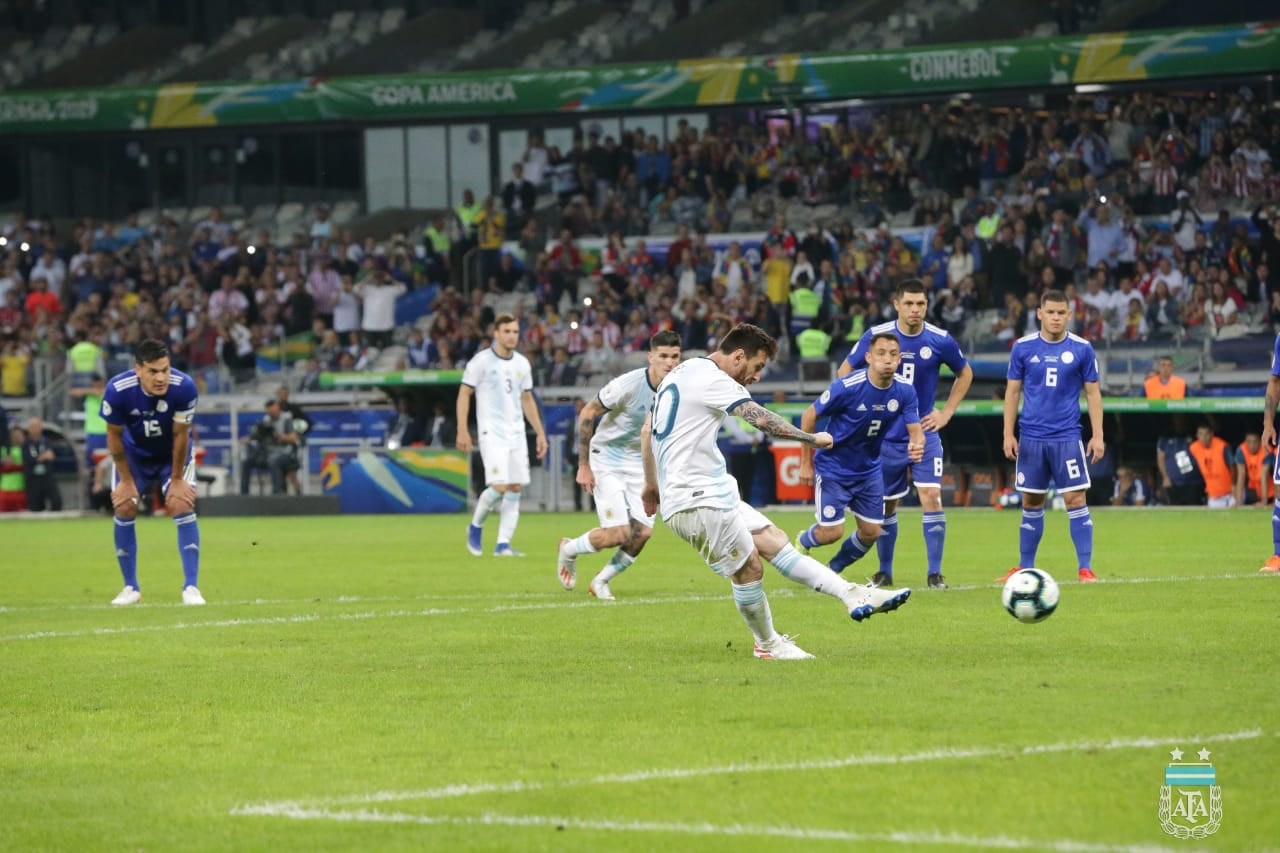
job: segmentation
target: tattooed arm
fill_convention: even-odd
[[[826,448],[832,445],[831,435],[825,432],[811,433],[798,428],[785,419],[753,401],[746,401],[729,410],[729,414],[739,417],[759,430],[774,437],[798,441],[804,444],[820,448]]]
[[[600,402],[598,398],[594,398],[584,406],[578,417],[579,436],[578,441],[578,469],[574,480],[588,493],[594,493],[595,479],[590,462],[590,444],[595,432],[598,418],[608,411]]]

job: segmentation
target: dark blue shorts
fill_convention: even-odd
[[[897,500],[906,496],[911,485],[940,487],[943,470],[943,447],[938,433],[927,432],[923,459],[913,464],[909,458],[906,443],[884,442],[881,448],[881,462],[883,474],[884,495],[886,500]],[[910,484],[907,475],[908,469],[911,473]]]
[[[1088,489],[1091,485],[1083,441],[1077,439],[1048,441],[1028,438],[1019,441],[1015,484],[1018,491],[1034,493],[1047,493],[1052,483],[1060,493]]]
[[[818,525],[833,526],[843,524],[846,507],[858,519],[877,524],[884,523],[884,495],[883,476],[877,465],[877,470],[855,476],[827,477],[817,473],[815,477],[815,515]]]
[[[136,486],[140,494],[152,484],[159,484],[166,495],[172,474],[172,460],[137,456],[126,449],[126,458]],[[189,453],[182,477],[194,487],[196,483],[196,467],[194,463],[193,454]],[[113,471],[112,485],[113,489],[120,481],[118,468]]]

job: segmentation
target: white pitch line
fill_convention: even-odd
[[[432,608],[409,610],[368,611],[355,613],[343,612],[328,614],[311,613],[302,615],[219,620],[204,622],[182,622],[160,625],[123,626],[63,631],[40,631],[11,635],[0,635],[0,644],[5,642],[118,635],[147,632],[285,624],[311,622],[365,620],[385,618],[406,618],[442,616],[473,613],[507,613],[524,611],[657,605],[673,605],[727,600],[725,595],[692,595],[690,596],[625,599],[606,605],[587,598],[540,603],[500,605],[488,608]],[[787,597],[796,594],[792,589],[770,592],[773,597]]]
[[[424,790],[375,792],[370,794],[262,804],[239,808],[298,809],[319,806],[365,805],[416,800],[438,800],[496,793],[518,793],[563,788],[637,783],[753,773],[801,772],[865,766],[901,765],[954,760],[1152,748],[1193,742],[1198,744],[1240,741],[1275,736],[1258,729],[1237,732],[1175,737],[1146,737],[1105,741],[1043,744],[1018,748],[996,747],[975,747],[963,749],[945,749],[899,754],[858,754],[828,759],[760,764],[735,764],[695,768],[662,768],[557,781],[549,783],[519,780],[495,783],[460,783]]]
[[[1051,850],[1066,853],[1181,853],[1186,849],[1147,844],[1107,844],[1067,839],[1037,840],[1001,836],[987,837],[935,832],[896,832],[862,833],[848,830],[765,825],[596,820],[560,816],[484,814],[476,816],[437,816],[371,811],[338,811],[292,807],[246,807],[232,811],[232,815],[282,817],[297,820],[320,820],[400,824],[525,827],[550,827],[588,831],[677,834],[736,837],[767,837],[797,840],[873,844],[964,846],[982,849]],[[1197,845],[1196,851],[1208,850]]]

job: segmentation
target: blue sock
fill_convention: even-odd
[[[1024,508],[1022,512],[1022,520],[1020,528],[1020,558],[1019,567],[1024,568],[1035,567],[1036,553],[1044,531],[1044,508],[1031,510]]]
[[[1273,554],[1280,557],[1280,497],[1278,497],[1273,508],[1272,524],[1273,528]]]
[[[891,578],[893,573],[893,564],[898,528],[896,513],[884,517],[881,533],[876,543],[880,566],[879,570]]]
[[[933,575],[940,574],[946,533],[946,521],[944,512],[940,511],[933,513],[925,512],[922,517],[923,532],[927,556],[928,574]]]
[[[114,520],[114,538],[117,559],[125,585],[139,589],[137,578],[137,545],[134,519],[126,519],[116,516]]]
[[[801,546],[807,549],[812,549],[820,546],[815,536],[818,525],[815,523],[800,534],[799,539]]]
[[[845,539],[836,555],[828,565],[834,572],[839,573],[862,557],[868,552],[871,545],[861,542],[856,531]]]
[[[1093,540],[1093,526],[1088,505],[1068,512],[1070,534],[1078,556],[1078,568],[1090,568],[1092,562]]]
[[[177,526],[178,542],[184,577],[184,586],[198,586],[199,559],[200,538],[196,513],[190,512],[173,518]]]

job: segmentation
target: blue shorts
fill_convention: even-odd
[[[1052,484],[1061,492],[1090,489],[1091,483],[1083,442],[1079,439],[1063,440],[1040,440],[1027,438],[1019,441],[1015,483],[1017,491],[1046,494]]]
[[[127,462],[137,489],[141,495],[151,484],[159,484],[166,496],[172,474],[172,460],[138,456],[126,450]],[[196,469],[193,458],[193,453],[189,452],[186,465],[181,476],[194,487],[196,484]],[[120,483],[119,470],[113,468],[112,489]]]
[[[908,455],[907,444],[885,441],[881,448],[881,461],[883,476],[884,496],[886,500],[897,500],[906,496],[912,483],[917,487],[940,487],[943,470],[943,447],[938,433],[925,433],[926,438],[923,458],[920,462],[912,463]],[[907,474],[909,469],[911,473],[910,483]]]
[[[874,470],[866,474],[826,479],[820,474],[815,474],[815,519],[820,526],[834,526],[843,524],[846,507],[858,519],[877,524],[884,523],[884,503],[883,476],[879,470]]]

